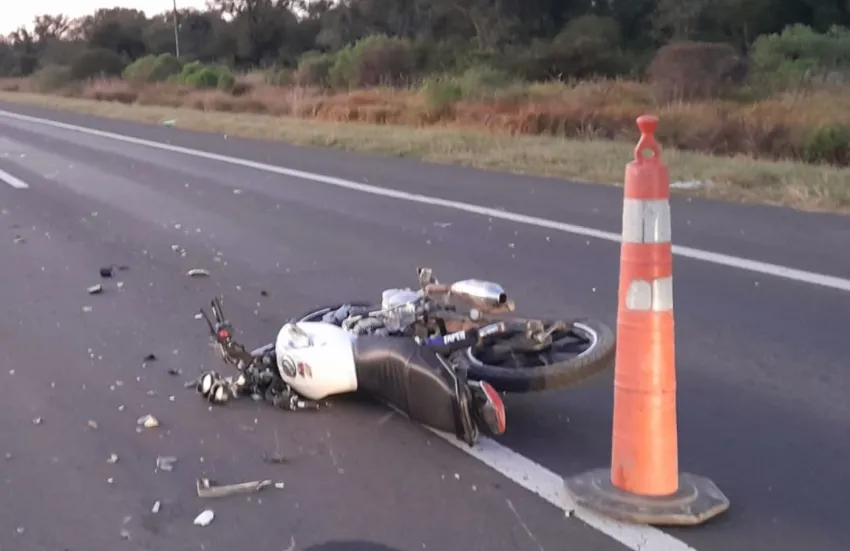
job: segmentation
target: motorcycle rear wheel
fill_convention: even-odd
[[[540,345],[524,337],[525,323],[508,322],[508,331],[489,337],[480,345],[453,353],[451,357],[468,363],[469,377],[486,381],[499,391],[517,393],[569,388],[574,387],[613,367],[616,340],[613,331],[601,321],[592,319],[582,319],[562,323],[566,330],[554,332],[551,342]],[[548,328],[556,322],[539,320]]]
[[[482,344],[452,353],[450,359],[467,367],[469,379],[486,381],[500,392],[521,393],[557,389],[572,388],[613,367],[616,338],[611,328],[599,320],[591,319],[580,319],[569,322],[560,321],[567,329],[554,333],[550,343],[534,346],[523,336],[527,320],[506,320],[507,332],[487,337]],[[298,322],[320,322],[325,314],[337,310],[345,304],[357,307],[379,307],[364,301],[354,301],[347,303],[318,308],[297,318]],[[532,320],[549,327],[557,322],[549,320]]]

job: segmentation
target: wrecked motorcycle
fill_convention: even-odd
[[[415,421],[455,435],[472,446],[477,441],[480,428],[497,435],[505,431],[505,409],[497,391],[517,392],[570,387],[612,366],[615,336],[605,324],[595,320],[553,321],[522,319],[511,314],[515,308],[502,287],[492,282],[471,279],[441,286],[427,267],[418,270],[420,289],[385,289],[380,306],[371,307],[368,303],[350,303],[317,309],[283,325],[274,342],[251,352],[236,342],[217,298],[212,301],[214,321],[201,310],[208,323],[218,355],[238,368],[239,376],[224,378],[212,371],[199,378],[198,393],[217,404],[241,394],[252,393],[286,409],[313,409],[328,396],[362,391],[397,409]]]
[[[211,300],[213,320],[201,309],[201,316],[207,321],[217,353],[225,362],[236,365],[239,375],[223,377],[214,371],[203,373],[196,383],[197,392],[212,403],[221,404],[245,394],[269,401],[276,406],[290,410],[318,409],[321,400],[336,395],[354,392],[363,392],[390,406],[415,421],[440,431],[451,433],[472,447],[478,441],[481,429],[492,435],[504,434],[506,426],[505,409],[498,392],[486,382],[469,380],[462,365],[453,365],[433,349],[414,340],[377,335],[356,336],[336,325],[320,322],[288,322],[280,329],[275,342],[250,352],[234,339],[231,325],[223,315],[220,299]]]
[[[572,387],[613,366],[615,339],[613,331],[601,321],[592,319],[577,319],[569,321],[526,319],[514,316],[515,305],[501,285],[488,281],[471,279],[440,285],[429,268],[419,268],[419,289],[389,289],[384,291],[381,305],[377,307],[365,302],[352,302],[320,308],[298,318],[297,322],[321,322],[337,325],[354,336],[375,335],[408,337],[435,349],[451,362],[464,364],[471,379],[486,381],[500,392],[524,392]]]

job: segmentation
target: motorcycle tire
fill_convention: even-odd
[[[589,379],[608,370],[613,367],[616,341],[614,333],[610,327],[598,320],[590,319],[579,319],[567,325],[585,334],[591,340],[591,347],[574,357],[542,366],[509,366],[491,365],[478,359],[474,347],[454,352],[451,356],[452,360],[466,367],[469,379],[486,381],[499,392],[519,393],[575,387]],[[345,304],[361,307],[379,306],[363,301],[351,301],[344,303],[318,308],[297,318],[297,321],[320,321],[325,313],[336,310]],[[488,338],[488,342],[499,340],[497,336]]]
[[[470,378],[486,381],[499,392],[519,393],[568,388],[574,387],[599,374],[613,368],[616,342],[614,333],[610,327],[598,320],[590,319],[580,319],[567,324],[573,332],[580,332],[591,342],[589,347],[575,356],[545,365],[533,366],[520,365],[514,366],[493,365],[478,358],[491,346],[494,339],[498,340],[499,336],[490,337],[485,344],[452,353],[452,359],[462,361],[467,365]]]

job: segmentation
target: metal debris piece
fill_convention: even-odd
[[[160,501],[156,501],[153,505],[151,511],[153,514],[157,514],[160,511],[161,503]]]
[[[153,415],[148,414],[139,418],[137,422],[138,425],[142,425],[146,428],[154,428],[160,425],[158,421]]]
[[[103,293],[104,289],[102,285],[100,284],[96,284],[98,285],[94,285],[87,288],[87,293],[91,295],[99,294]]]
[[[172,456],[158,456],[156,460],[156,465],[158,470],[169,472],[173,471],[174,465],[178,459]]]
[[[210,275],[209,271],[208,271],[204,269],[199,269],[195,268],[197,269],[192,269],[188,271],[186,275],[190,277],[209,277]]]
[[[119,459],[117,454],[111,453],[107,460],[107,463],[112,464],[113,464],[117,463]]]
[[[105,278],[111,278],[113,275],[113,268],[112,266],[109,266],[105,267],[101,267],[99,271],[99,273],[100,277]]]
[[[198,497],[203,498],[218,498],[247,493],[255,493],[273,484],[271,480],[254,481],[243,483],[227,485],[214,485],[208,478],[198,478],[196,482],[196,488]]]
[[[37,425],[41,425],[43,422],[43,418],[41,417],[37,417],[33,419],[33,424]]]
[[[92,429],[98,429],[98,424],[96,421],[92,420],[88,420],[87,423],[88,427]]]
[[[211,509],[207,509],[203,511],[194,519],[193,524],[197,526],[206,526],[210,524],[215,517],[214,513]]]

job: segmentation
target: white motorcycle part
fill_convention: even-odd
[[[300,395],[311,400],[321,400],[333,395],[354,392],[358,389],[358,384],[352,346],[353,341],[356,337],[335,325],[322,322],[299,322],[285,324],[278,333],[275,345],[276,364],[280,377]]]

